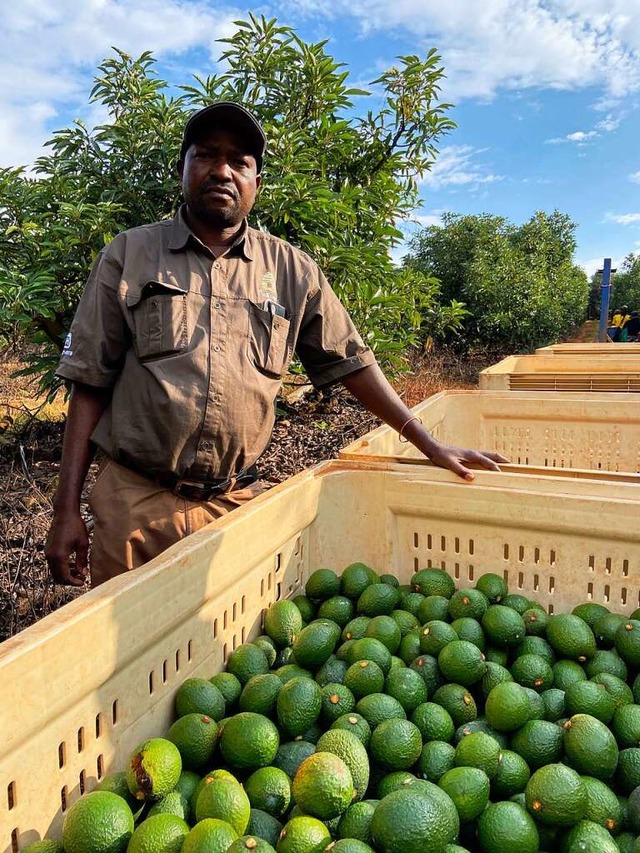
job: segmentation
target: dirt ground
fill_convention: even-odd
[[[56,488],[64,424],[65,402],[62,396],[39,412],[37,396],[22,379],[10,378],[18,363],[6,358],[0,364],[0,641],[12,636],[83,592],[53,584],[47,573],[43,549],[52,510],[52,499]],[[316,463],[336,456],[341,448],[380,423],[344,391],[330,394],[310,394],[297,401],[280,400],[272,442],[258,464],[262,479],[272,486]],[[431,353],[415,358],[411,371],[395,385],[409,407],[445,388],[472,388],[476,386],[478,371],[494,361],[496,357],[463,361],[448,353]],[[91,524],[90,515],[84,501],[81,509],[86,521]],[[88,476],[87,487],[91,485],[94,475],[93,469]]]

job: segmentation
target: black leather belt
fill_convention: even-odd
[[[169,489],[178,496],[191,501],[207,501],[216,496],[247,487],[258,480],[258,472],[255,465],[245,471],[231,477],[201,482],[179,477],[175,475],[160,476],[153,478],[162,486]]]

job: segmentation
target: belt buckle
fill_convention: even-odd
[[[187,500],[198,501],[207,501],[213,492],[212,487],[207,487],[204,483],[200,483],[184,479],[180,479],[175,484],[172,491],[178,496]]]
[[[214,485],[209,485],[184,479],[178,480],[173,488],[173,492],[178,496],[187,500],[198,501],[208,501],[212,496],[222,494],[232,489],[236,478],[228,478]]]

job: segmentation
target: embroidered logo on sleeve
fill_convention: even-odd
[[[66,337],[64,342],[63,349],[61,355],[62,358],[70,357],[73,355],[73,351],[71,347],[72,345],[72,334],[73,333],[69,332]]]

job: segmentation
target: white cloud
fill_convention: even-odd
[[[430,213],[420,214],[412,216],[410,222],[415,224],[420,228],[425,228],[433,226],[438,226],[442,225],[442,214],[445,212],[441,210],[437,210]]]
[[[640,222],[640,212],[635,212],[633,213],[622,214],[616,215],[611,213],[607,213],[605,219],[608,221],[623,225],[633,225]]]
[[[640,170],[630,174],[629,177],[630,180],[635,183],[640,183]]]
[[[586,144],[589,140],[600,136],[604,133],[614,132],[620,126],[621,117],[615,117],[609,113],[606,118],[598,122],[594,129],[587,131],[578,131],[572,132],[562,137],[557,137],[546,140],[546,144],[559,144],[567,142],[573,142],[582,145]]]
[[[374,31],[388,33],[391,38],[397,29],[419,36],[425,46],[437,44],[442,54],[448,78],[443,89],[446,98],[493,97],[499,89],[551,88],[572,89],[594,86],[604,89],[609,98],[618,98],[640,88],[640,9],[637,0],[484,0],[450,0],[446,3],[426,3],[422,0],[307,0],[283,0],[285,8],[333,18],[342,15],[352,15],[358,20],[363,33]]]
[[[446,187],[464,186],[472,188],[502,180],[503,176],[494,174],[474,161],[487,149],[477,149],[468,145],[453,145],[441,148],[436,160],[431,169],[422,179],[421,185],[427,188],[436,190]]]
[[[145,50],[151,50],[156,57],[180,54],[196,47],[208,52],[212,61],[221,51],[216,39],[230,34],[235,28],[232,21],[243,15],[230,6],[216,8],[213,3],[182,0],[86,0],[79,4],[74,0],[22,0],[4,7],[0,35],[0,79],[12,82],[0,91],[0,167],[30,163],[42,150],[42,143],[50,136],[53,118],[70,110],[79,117],[91,116],[87,102],[97,64],[109,54],[113,45],[136,57]],[[68,124],[66,117],[61,126]]]
[[[604,258],[602,257],[593,259],[576,261],[577,265],[583,268],[590,279],[597,271],[602,269]],[[620,269],[623,262],[623,258],[616,259],[612,259],[612,269]]]
[[[586,132],[582,131],[578,131],[569,134],[565,137],[568,141],[577,142],[582,142],[593,137],[597,135],[597,131],[592,131]]]
[[[606,118],[597,123],[596,128],[598,131],[605,132],[610,132],[614,131],[619,127],[621,119],[620,117],[615,117],[609,113]]]

